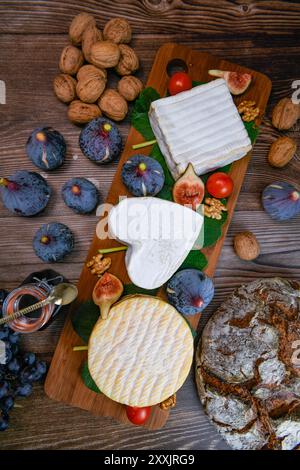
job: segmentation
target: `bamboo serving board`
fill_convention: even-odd
[[[73,352],[72,347],[83,344],[72,327],[70,314],[66,321],[49,370],[45,385],[45,391],[50,398],[87,410],[97,415],[112,417],[121,422],[128,423],[124,406],[112,401],[103,394],[97,394],[87,388],[82,381],[80,374],[81,365],[86,358],[86,352]],[[172,59],[182,59],[186,64],[190,75],[193,80],[207,82],[214,79],[207,74],[209,69],[231,70],[251,73],[254,79],[248,91],[234,101],[238,104],[242,99],[255,100],[261,111],[258,124],[261,122],[271,90],[271,82],[268,77],[260,73],[215,57],[207,53],[198,52],[177,44],[166,44],[159,49],[147,82],[147,86],[152,86],[162,97],[166,93],[168,80],[167,67]],[[208,265],[205,271],[209,276],[213,276],[226,234],[243,181],[251,154],[246,156],[232,165],[230,174],[234,181],[234,191],[228,201],[228,218],[223,228],[222,238],[212,247],[203,250],[208,260]],[[124,162],[135,153],[150,153],[151,147],[133,151],[131,146],[144,141],[143,137],[132,127],[128,136],[127,142],[120,161],[106,203],[117,204],[120,195],[129,195],[121,180],[121,169]],[[84,265],[78,285],[79,295],[71,310],[77,309],[80,303],[91,299],[92,292],[97,279]],[[125,253],[119,252],[108,255],[112,258],[112,264],[110,272],[116,275],[125,283],[130,283],[124,263]],[[161,428],[166,422],[169,412],[161,410],[158,406],[154,406],[150,418],[144,426],[152,430]],[[99,248],[106,248],[120,245],[116,241],[108,239],[100,240],[95,236],[87,257],[88,261],[94,256]],[[200,315],[189,318],[192,327],[196,328]],[[163,288],[159,296],[164,296]]]

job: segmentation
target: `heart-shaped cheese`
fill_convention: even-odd
[[[202,215],[187,207],[171,202],[152,197],[142,197],[138,198],[127,198],[120,201],[110,212],[108,219],[108,224],[110,236],[127,245],[128,249],[126,253],[125,261],[129,277],[134,284],[145,289],[154,289],[163,285],[179,268],[192,248],[200,232],[204,219]]]

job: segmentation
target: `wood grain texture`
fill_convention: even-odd
[[[295,183],[299,180],[299,155],[283,170],[272,169],[266,162],[267,151],[272,141],[281,133],[272,128],[269,117],[271,109],[279,98],[291,95],[292,81],[300,78],[299,2],[272,1],[250,2],[195,1],[191,2],[152,2],[152,6],[141,1],[65,2],[28,0],[0,2],[0,80],[5,80],[8,91],[7,106],[0,106],[0,166],[2,174],[8,175],[21,166],[34,171],[24,152],[25,142],[31,130],[42,123],[53,125],[66,136],[68,143],[68,157],[65,167],[48,176],[55,193],[50,206],[42,216],[28,220],[12,217],[0,204],[0,287],[13,288],[32,271],[44,268],[44,264],[35,257],[31,247],[32,236],[39,225],[51,220],[59,220],[70,225],[75,232],[77,243],[75,253],[55,268],[74,281],[78,279],[97,221],[96,217],[74,215],[62,202],[59,193],[62,183],[72,176],[84,175],[97,179],[104,200],[117,165],[99,169],[81,155],[78,146],[79,129],[67,122],[65,106],[57,101],[52,94],[52,81],[57,71],[57,64],[61,49],[66,44],[68,24],[76,12],[95,10],[100,26],[111,16],[125,15],[130,18],[134,31],[133,44],[141,58],[142,66],[139,76],[144,80],[149,72],[157,49],[165,42],[178,42],[197,50],[209,52],[266,74],[272,79],[273,89],[268,109],[247,173],[215,274],[216,296],[201,320],[201,328],[208,317],[235,287],[256,278],[280,275],[290,278],[300,278],[300,242],[299,217],[286,224],[275,223],[261,210],[260,195],[265,185],[279,178]],[[0,436],[0,449],[27,449],[31,448],[64,449],[218,449],[227,447],[204,415],[191,378],[179,393],[179,402],[163,429],[149,433],[146,429],[129,428],[108,418],[93,417],[90,413],[51,401],[45,395],[41,387],[36,387],[34,395],[22,402],[23,408],[15,409],[11,416],[11,428]],[[23,338],[23,348],[35,351],[50,362],[63,324],[63,318],[59,318],[46,330]],[[246,263],[233,256],[232,237],[238,231],[244,229],[254,230],[261,243],[262,253],[255,262]],[[299,124],[287,133],[299,143]],[[125,138],[129,128],[128,118],[120,127]],[[240,13],[242,6],[252,12],[248,15]],[[190,23],[186,22],[187,9],[189,13]],[[160,13],[167,5],[168,13]],[[78,159],[73,161],[73,155],[78,155]]]

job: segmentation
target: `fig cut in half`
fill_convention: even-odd
[[[92,295],[94,303],[99,306],[101,317],[103,320],[107,319],[111,306],[120,298],[123,292],[123,285],[121,281],[117,277],[110,273],[106,272],[98,281],[95,286]]]
[[[212,76],[222,78],[227,82],[227,85],[230,91],[234,95],[239,95],[245,92],[248,88],[252,80],[251,74],[245,73],[228,71],[214,70],[209,70],[208,73]]]
[[[205,191],[204,184],[200,177],[196,175],[192,164],[190,163],[187,168],[184,174],[178,179],[174,185],[173,190],[173,198],[175,202],[182,205],[191,207],[195,211],[202,202],[204,197]]]

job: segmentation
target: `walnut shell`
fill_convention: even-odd
[[[80,72],[81,68],[76,76],[80,78],[79,79],[76,88],[77,94],[80,100],[86,103],[94,103],[100,97],[104,90],[106,86],[106,78],[103,73],[103,71],[93,66],[89,66],[85,70]]]
[[[274,127],[280,130],[287,130],[291,128],[297,121],[299,116],[300,105],[294,104],[290,98],[282,98],[276,105],[273,110],[272,115],[272,123]]]
[[[124,44],[120,44],[119,46],[120,52],[120,59],[116,68],[117,73],[122,76],[125,75],[129,75],[136,71],[139,67],[139,61],[138,57],[135,52],[132,48]]]
[[[128,106],[126,100],[115,90],[111,89],[107,89],[102,95],[98,101],[99,107],[103,113],[108,117],[116,121],[120,121],[124,119],[127,114],[128,110]]]
[[[256,259],[260,253],[260,246],[258,241],[256,237],[253,233],[248,231],[244,231],[239,233],[235,235],[234,240],[234,249],[236,253],[242,260],[246,260],[248,261]]]
[[[296,151],[297,147],[296,143],[293,139],[286,136],[282,136],[284,137],[280,137],[273,142],[270,148],[268,155],[268,160],[271,166],[279,168],[286,166],[293,157]]]
[[[109,40],[117,44],[124,43],[129,43],[131,39],[132,34],[131,27],[129,23],[126,19],[122,18],[115,18],[108,21],[105,26],[103,31],[103,35],[106,40]]]
[[[101,31],[95,26],[97,25],[91,25],[86,28],[83,34],[82,39],[82,50],[84,57],[87,62],[91,62],[90,54],[91,56],[91,48],[93,44],[99,41],[102,41],[103,39]]]
[[[125,76],[119,81],[118,86],[118,91],[127,101],[131,101],[135,100],[142,90],[143,88],[143,83],[137,77],[133,76],[129,75],[131,76]]]
[[[85,13],[81,13],[76,16],[73,19],[70,26],[69,31],[69,37],[72,43],[72,44],[77,45],[81,44],[82,39],[84,31],[89,26],[96,25],[96,22],[93,16],[89,14]]]
[[[69,75],[65,74],[58,74],[60,75],[56,76],[53,83],[54,91],[56,95],[62,102],[67,103],[68,103],[75,99],[76,95],[76,85],[77,83],[75,79]]]
[[[85,64],[87,65],[83,65],[79,70],[77,74],[77,79],[78,81],[84,79],[88,76],[92,75],[97,74],[105,80],[107,80],[107,73],[105,69],[102,69],[95,66],[91,64]]]
[[[79,100],[75,100],[70,103],[68,110],[68,117],[70,121],[74,123],[83,124],[88,122],[95,118],[100,117],[102,114],[98,106],[94,104],[86,104]]]
[[[61,54],[59,65],[61,72],[72,75],[75,75],[84,62],[84,59],[81,51],[77,48],[71,45],[67,45],[63,50]]]
[[[102,68],[109,68],[114,67],[118,64],[120,57],[121,52],[120,51],[119,46],[114,43],[110,41],[98,41],[92,45],[91,49],[90,58],[91,62],[96,66]]]

